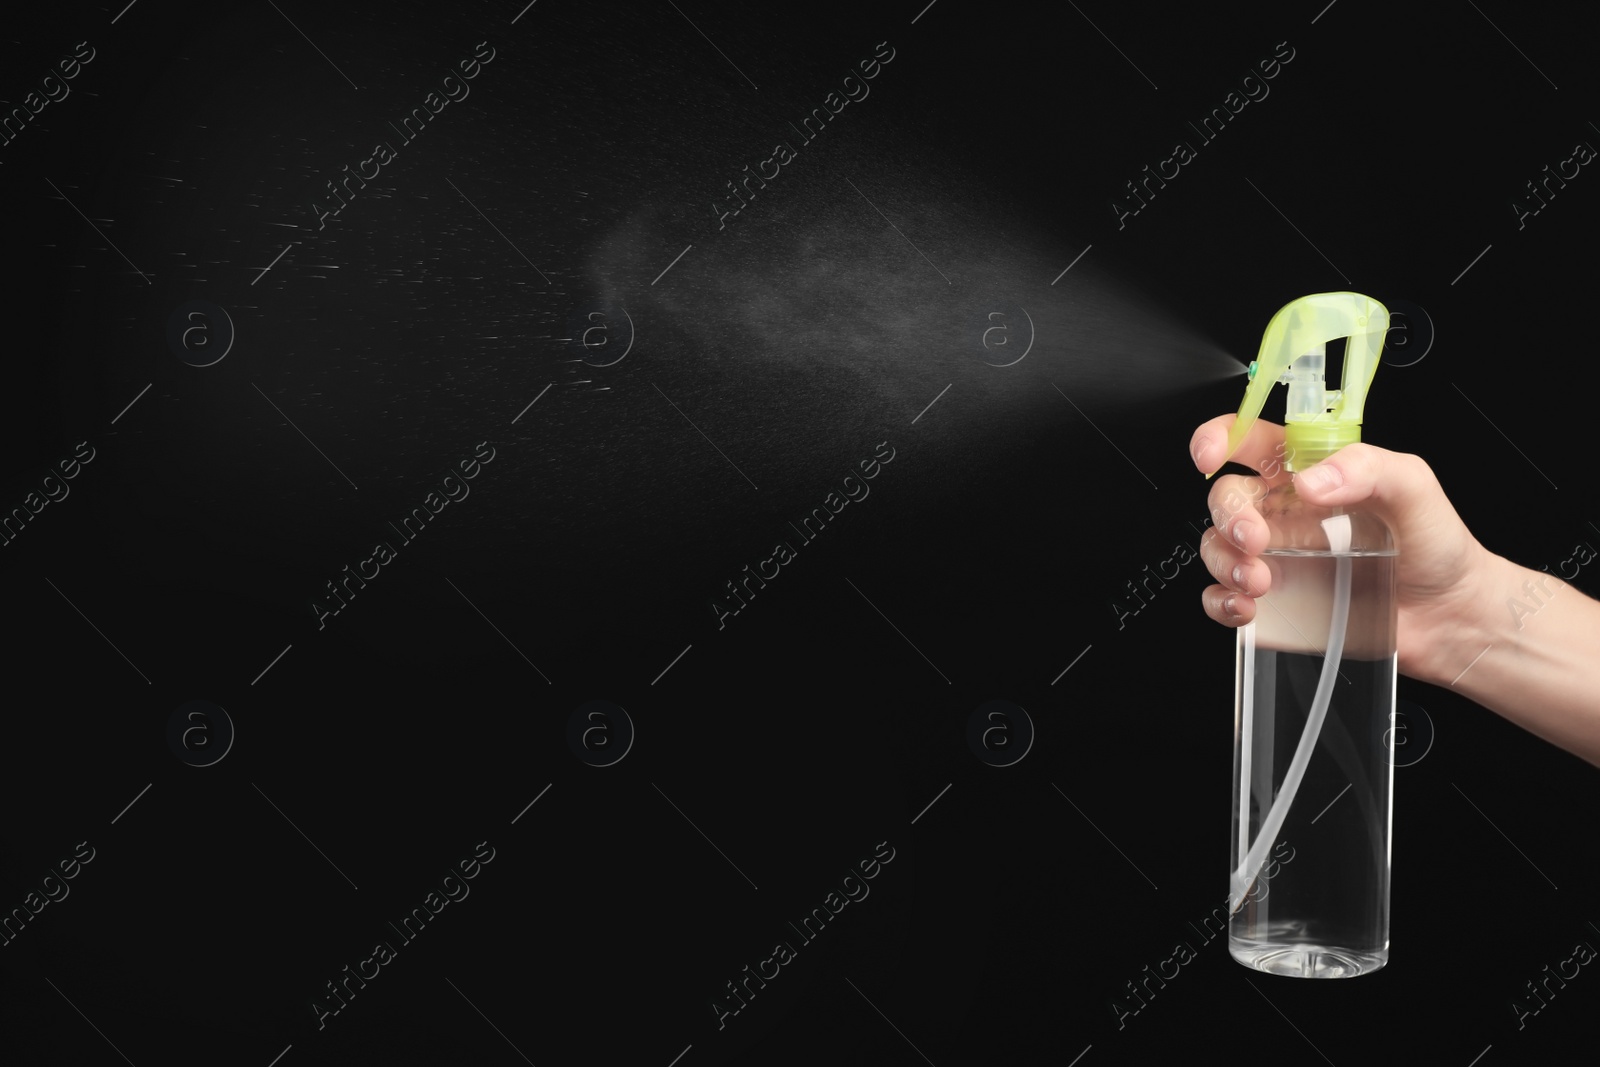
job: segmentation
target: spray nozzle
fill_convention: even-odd
[[[1285,419],[1285,468],[1292,471],[1307,467],[1350,443],[1359,441],[1364,404],[1390,322],[1387,309],[1374,299],[1351,291],[1308,295],[1286,305],[1275,314],[1264,333],[1260,351],[1248,370],[1249,384],[1228,441],[1226,461],[1233,456],[1256,420],[1272,387],[1280,382],[1289,385]],[[1326,390],[1324,373],[1326,342],[1346,337],[1341,389]]]

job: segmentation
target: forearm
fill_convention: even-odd
[[[1437,684],[1456,691],[1549,742],[1600,767],[1600,603],[1554,576],[1498,558],[1484,582],[1484,594],[1474,606],[1473,616],[1458,629],[1449,658],[1459,664],[1459,673],[1434,679]]]

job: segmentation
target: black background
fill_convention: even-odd
[[[81,440],[96,458],[0,552],[8,637],[1,904],[8,912],[83,840],[96,858],[4,949],[0,1031],[25,1063],[1048,1063],[1149,1062],[1205,1053],[1346,1062],[1541,1063],[1581,1043],[1600,983],[1585,970],[1520,1030],[1510,1002],[1582,940],[1600,944],[1593,769],[1451,693],[1402,678],[1399,693],[1433,747],[1396,773],[1392,962],[1369,979],[1304,984],[1243,970],[1215,940],[1140,1012],[1120,1020],[1111,1003],[1225,897],[1234,635],[1202,617],[1198,561],[1122,618],[1112,601],[1200,535],[1207,487],[1186,454],[1193,427],[1237,406],[1262,328],[1292,298],[1346,288],[1426,312],[1392,334],[1367,407],[1366,440],[1426,457],[1480,541],[1524,565],[1554,569],[1600,537],[1588,436],[1590,241],[1600,196],[1586,168],[1520,230],[1511,203],[1541,170],[1596,142],[1591,6],[1293,5],[645,4],[160,5],[149,1],[8,16],[1,38],[8,109],[84,39],[96,56],[0,155],[9,240],[4,508],[16,507]],[[324,1029],[309,1005],[482,840],[496,859]],[[895,852],[870,889],[720,1030],[711,1003],[883,841]],[[1118,221],[1111,202],[1282,41],[1295,58],[1140,214]],[[322,629],[311,603],[484,440],[496,458]],[[736,616],[711,604],[884,441],[895,459]],[[237,735],[221,762],[188,767],[166,740],[173,710],[193,699],[223,707]],[[1036,739],[1019,763],[988,767],[968,743],[969,716],[994,698],[1025,708]],[[568,741],[569,716],[591,699],[624,707],[635,739],[619,763],[590,767]],[[237,334],[225,359],[198,369],[167,341],[174,312],[194,299],[225,309]],[[496,55],[411,145],[389,130],[483,40]],[[789,130],[882,41],[894,57],[812,144]],[[321,231],[310,206],[379,139],[398,156]],[[782,139],[798,156],[723,229],[712,206]],[[582,345],[570,324],[598,308],[624,358]]]

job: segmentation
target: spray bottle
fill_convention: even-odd
[[[1376,972],[1388,961],[1393,758],[1391,744],[1396,682],[1395,548],[1391,530],[1376,515],[1358,508],[1318,508],[1299,497],[1291,480],[1269,491],[1255,505],[1271,531],[1262,559],[1270,569],[1270,591],[1258,599],[1255,620],[1238,629],[1231,893],[1230,954],[1245,965],[1272,974],[1317,978],[1348,977]],[[1390,320],[1385,306],[1359,293],[1339,292],[1306,296],[1283,307],[1268,324],[1228,446],[1230,458],[1244,439],[1275,383],[1288,384],[1283,468],[1301,471],[1359,439],[1363,407]],[[1325,390],[1326,343],[1346,338],[1340,390]]]

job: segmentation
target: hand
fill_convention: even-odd
[[[1455,634],[1478,610],[1504,561],[1484,548],[1462,522],[1427,464],[1419,457],[1359,443],[1349,445],[1312,467],[1292,474],[1296,490],[1308,503],[1324,506],[1358,505],[1380,516],[1390,527],[1399,553],[1396,572],[1398,671],[1404,675],[1444,686],[1462,665],[1456,663]],[[1269,592],[1270,569],[1258,556],[1267,546],[1269,529],[1254,505],[1266,492],[1292,478],[1282,466],[1284,427],[1257,420],[1231,460],[1257,470],[1258,476],[1225,475],[1217,478],[1208,498],[1214,525],[1202,536],[1199,554],[1217,583],[1202,592],[1205,614],[1225,626],[1236,627],[1253,621],[1256,613],[1255,599]],[[1222,465],[1228,434],[1237,416],[1230,414],[1203,423],[1191,438],[1191,454],[1198,469],[1209,474]]]

